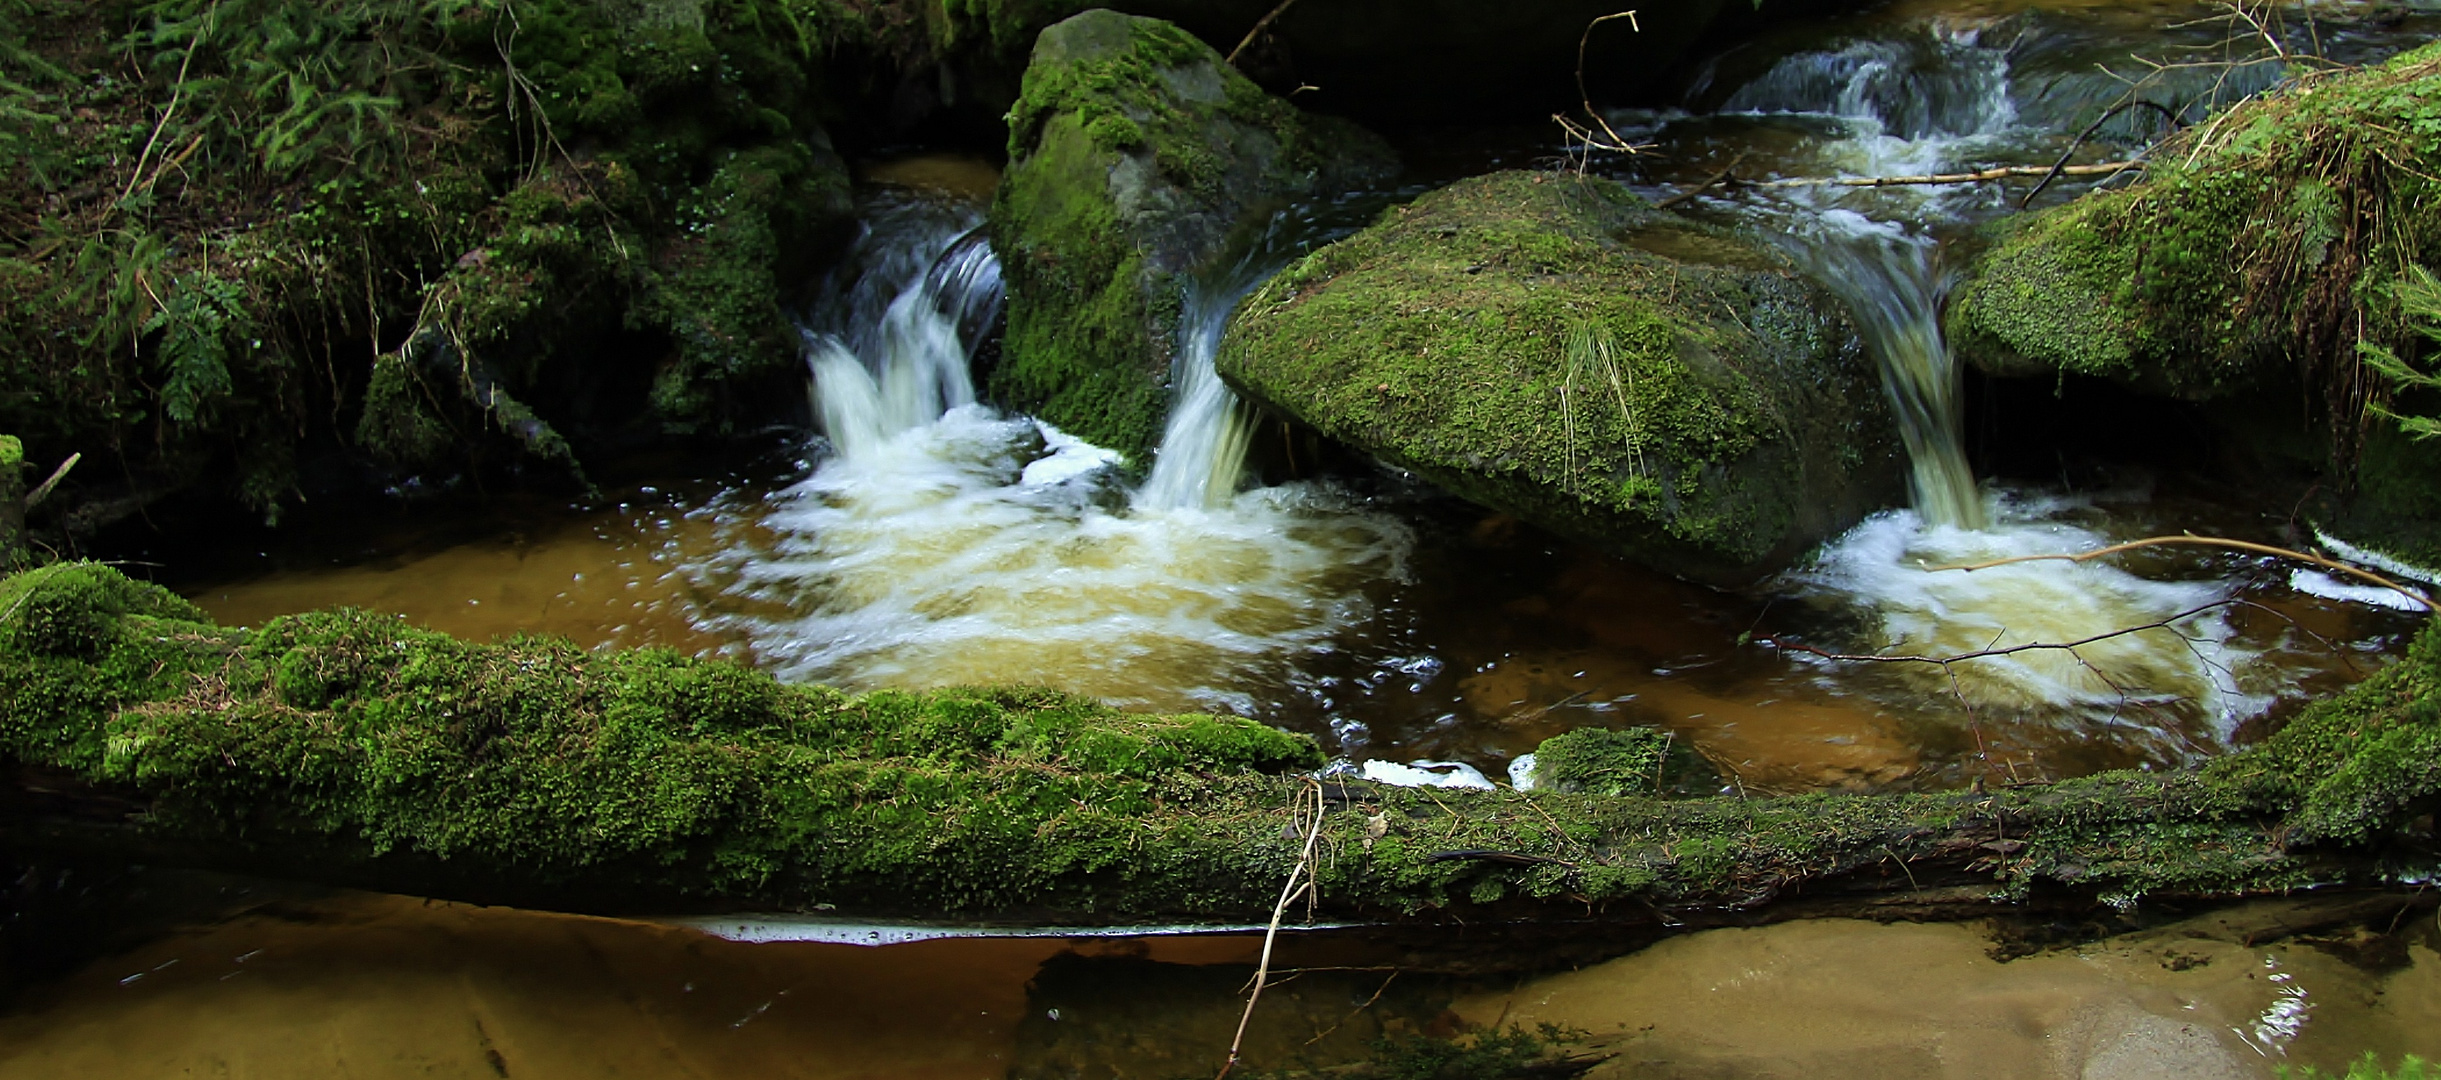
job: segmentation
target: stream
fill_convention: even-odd
[[[2137,459],[1982,474],[1971,382],[1942,344],[1938,317],[1960,243],[2014,207],[2026,185],[1725,187],[1694,195],[1683,212],[1772,237],[1855,311],[1905,438],[1911,506],[1877,513],[1764,587],[1723,593],[1626,565],[1372,465],[1310,461],[1219,381],[1212,359],[1234,303],[1296,256],[1353,231],[1416,188],[1285,208],[1253,230],[1184,297],[1170,417],[1155,459],[1141,464],[980,400],[974,378],[1004,302],[998,263],[981,229],[993,166],[945,152],[866,163],[860,240],[802,317],[812,433],[748,458],[638,467],[594,503],[406,498],[210,543],[157,540],[128,553],[228,625],[334,604],[388,611],[469,639],[549,632],[588,646],[663,646],[859,690],[1020,681],[1072,689],[1133,709],[1244,714],[1317,737],[1340,770],[1455,785],[1499,783],[1541,739],[1581,726],[1668,728],[1719,768],[1723,792],[1906,791],[2192,764],[2261,736],[2302,704],[2376,671],[2422,622],[2388,598],[2261,556],[2162,547],[2108,563],[2025,562],[1970,573],[1927,570],[2186,532],[2293,546],[2286,509],[2173,466]],[[1260,936],[1242,932],[925,938],[905,927],[755,927],[564,916],[241,881],[77,870],[23,895],[190,898],[88,933],[0,1010],[0,1075],[1078,1077],[1204,1075],[1224,1055]],[[1287,966],[1313,972],[1262,1003],[1249,1064],[1303,1070],[1357,1059],[1382,1038],[1547,1021],[1585,1034],[1610,1076],[2268,1076],[2283,1063],[2339,1067],[2366,1051],[2441,1056],[2441,927],[2427,908],[2380,934],[2343,927],[2256,945],[2282,909],[2270,902],[2232,914],[2161,913],[2013,954],[2009,928],[1795,920],[1529,963],[1488,929],[1433,951],[1351,929],[1291,934]],[[1906,2],[1858,19],[1787,27],[1707,60],[1669,107],[1612,110],[1604,119],[1647,150],[1584,162],[1660,200],[1727,169],[1743,179],[1902,175],[2050,161],[2126,84],[2095,72],[2224,40],[2222,27],[2174,22],[2169,6]],[[1952,666],[1837,662],[1795,650],[1945,656],[2147,626],[2071,654],[2041,649]],[[2430,29],[2423,15],[2385,31],[2337,28],[2315,45],[2341,60],[2378,56]],[[2278,66],[2250,64],[2181,91],[2192,112],[2272,84]],[[2078,159],[2104,160],[2154,133],[2131,118]],[[1549,159],[1557,132],[1521,132],[1492,158]]]

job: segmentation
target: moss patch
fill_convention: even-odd
[[[1716,580],[1749,580],[1893,497],[1898,456],[1887,409],[1855,332],[1839,306],[1768,252],[1656,212],[1615,182],[1557,174],[1512,172],[1463,181],[1388,213],[1378,225],[1293,264],[1241,305],[1220,353],[1222,375],[1256,399],[1458,493],[1673,572]]]
[[[298,0],[32,1],[11,7],[0,107],[0,347],[0,422],[48,459],[79,450],[92,459],[58,504],[72,510],[86,476],[124,478],[145,494],[201,486],[272,512],[295,498],[299,458],[345,448],[399,468],[462,468],[489,455],[574,458],[535,430],[716,432],[765,422],[798,347],[781,313],[846,212],[846,174],[823,135],[825,70],[836,49],[874,49],[890,31],[832,0],[710,4],[523,0],[511,5],[378,0],[330,6]],[[400,354],[426,333],[448,336],[471,372],[460,384],[427,378],[423,420],[402,411]],[[651,369],[656,342],[668,342],[656,394]]]

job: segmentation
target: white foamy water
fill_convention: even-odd
[[[782,675],[861,688],[1040,682],[1135,706],[1252,711],[1247,685],[1268,680],[1371,615],[1370,587],[1403,578],[1412,534],[1399,521],[1358,508],[1328,487],[1304,484],[1237,492],[1244,445],[1242,410],[1210,371],[1212,347],[1238,288],[1191,307],[1179,378],[1183,390],[1147,489],[1130,496],[1117,473],[1118,456],[1037,422],[977,405],[969,371],[977,312],[997,307],[998,274],[987,249],[968,240],[968,220],[936,214],[880,219],[895,228],[868,236],[867,273],[833,309],[847,325],[809,334],[808,360],[824,431],[836,452],[808,478],[773,496],[758,526],[767,539],[729,555],[724,577],[763,614],[725,616]]]
[[[1794,576],[1799,589],[1852,606],[1865,616],[1866,638],[1842,652],[1950,658],[2026,645],[2084,642],[2073,650],[2044,648],[1983,656],[1942,666],[1912,663],[1889,666],[1930,692],[1963,697],[1970,705],[2021,715],[2127,715],[2146,708],[2190,712],[2222,737],[2270,702],[2251,686],[2269,673],[2246,673],[2262,654],[2235,643],[2232,622],[2217,604],[2233,594],[2223,581],[2160,581],[2137,576],[2104,561],[2035,560],[1973,570],[1935,569],[2025,556],[2071,554],[2103,546],[2114,540],[2062,518],[2079,504],[2066,500],[1996,495],[1984,506],[1990,525],[1981,529],[1926,524],[1913,510],[1877,514],[1825,548],[1817,565]],[[2165,626],[2105,637],[2121,630],[2166,622]]]

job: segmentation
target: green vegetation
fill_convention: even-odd
[[[2054,209],[2009,220],[1950,307],[1948,331],[1963,356],[2006,375],[2058,372],[2109,377],[2155,392],[2200,399],[2284,378],[2302,361],[2335,424],[2334,464],[2344,476],[2354,470],[2369,408],[2383,406],[2392,387],[2359,377],[2357,342],[2410,344],[2414,268],[2429,261],[2441,236],[2441,80],[2441,47],[2426,46],[2369,69],[2304,77],[2187,129],[2149,153],[2144,179],[2123,189],[2094,192]]]
[[[80,451],[96,460],[77,479],[113,477],[141,501],[181,489],[220,492],[272,516],[296,499],[299,460],[340,455],[408,470],[451,470],[537,454],[582,477],[569,438],[587,433],[715,435],[765,424],[775,403],[795,400],[797,339],[782,312],[845,228],[847,177],[824,132],[897,68],[921,69],[959,53],[1010,58],[1030,32],[1076,4],[902,0],[0,0],[0,422],[43,461]],[[84,499],[72,482],[61,515]]]
[[[2376,1055],[2369,1052],[2365,1057],[2351,1064],[2344,1074],[2329,1074],[2311,1066],[2296,1071],[2285,1065],[2279,1067],[2278,1073],[2282,1080],[2384,1080],[2431,1080],[2439,1074],[2428,1063],[2411,1054],[2403,1057],[2396,1069],[2385,1069]]]
[[[148,809],[46,836],[132,835],[195,859],[452,895],[517,895],[594,909],[716,903],[1109,920],[1152,917],[1264,918],[1303,843],[1295,816],[1322,756],[1310,740],[1235,718],[1134,716],[1046,689],[979,689],[855,696],[658,650],[588,653],[551,638],[473,645],[360,611],[311,612],[248,630],[215,627],[175,595],[94,564],[60,564],[0,581],[0,757],[119,793]],[[1388,915],[1462,904],[1524,914],[1542,906],[1748,908],[1808,882],[1865,890],[1964,885],[1998,898],[2062,889],[2111,900],[2157,893],[2228,896],[2430,873],[2430,811],[2441,799],[2441,631],[2427,631],[2403,662],[2310,709],[2268,741],[2190,773],[2116,773],[1991,793],[1672,799],[1580,793],[1440,792],[1327,780],[1321,902],[1340,915]]]
[[[1241,305],[1220,354],[1222,375],[1254,398],[1459,494],[1677,573],[1717,580],[1749,580],[1894,497],[1898,456],[1886,405],[1852,327],[1837,303],[1802,283],[1775,254],[1652,210],[1617,183],[1569,175],[1510,172],[1459,182],[1387,214],[1376,226],[1293,264]]]
[[[2142,181],[2005,222],[1948,311],[1948,334],[1962,356],[2000,375],[2099,375],[2154,393],[2204,400],[2256,389],[2306,396],[2315,431],[2329,442],[2322,470],[2319,496],[2305,506],[2319,524],[2352,541],[2424,566],[2441,565],[2441,452],[2402,436],[2425,431],[2417,418],[2441,412],[2441,397],[2427,375],[2425,328],[2435,315],[2429,268],[2441,245],[2441,48],[2429,45],[2370,68],[2310,75],[2225,111],[2154,148]]]
[[[1094,10],[1043,32],[1009,118],[1010,165],[991,216],[1010,291],[1004,358],[990,379],[994,396],[1146,466],[1166,413],[1168,377],[1188,275],[1220,250],[1230,231],[1249,215],[1294,198],[1337,191],[1388,175],[1393,163],[1380,141],[1344,123],[1311,117],[1254,86],[1204,43],[1167,22]]]

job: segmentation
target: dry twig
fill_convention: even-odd
[[[1973,571],[2011,564],[2036,561],[2056,561],[2083,562],[2130,550],[2160,546],[2196,546],[2222,548],[2291,559],[2352,576],[2376,586],[2395,591],[2431,609],[2433,601],[2422,593],[2373,572],[2325,557],[2291,549],[2227,538],[2189,535],[2151,537],[2109,545],[2084,552],[2016,556],[1965,564],[1952,564],[1924,567],[1928,571]]]
[[[1282,0],[1256,23],[1226,57],[1224,63],[1235,67],[1241,54],[1255,42],[1296,0]]]
[[[1232,1041],[1226,1060],[1216,1076],[1216,1080],[1225,1080],[1240,1059],[1242,1043],[1254,1009],[1266,982],[1276,937],[1286,910],[1300,894],[1311,891],[1314,886],[1315,854],[1325,809],[1321,784],[1315,780],[1307,790],[1312,794],[1311,819],[1300,857],[1290,874],[1270,919],[1246,1006]],[[1302,809],[1302,794],[1298,800]]]
[[[2078,176],[2108,176],[2143,167],[2136,159],[2098,164],[2058,167],[2026,166],[2004,166],[1964,173],[1869,177],[1796,178],[1760,182],[1753,186],[1770,187],[1827,186],[1869,187],[1939,185],[1980,182],[2023,177]]]

